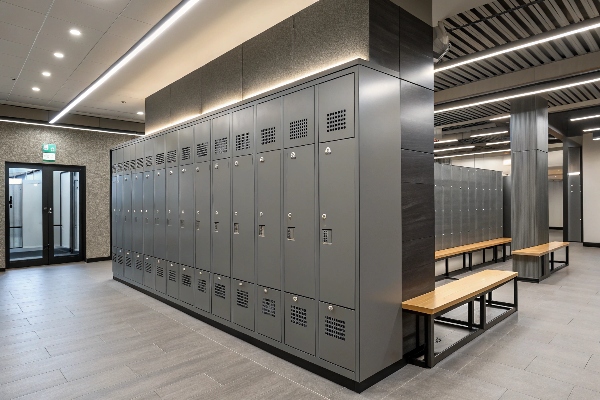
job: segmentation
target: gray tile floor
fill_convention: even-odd
[[[11,270],[0,274],[0,399],[22,398],[33,399],[188,399],[400,399],[600,399],[600,250],[575,244],[571,250],[571,265],[540,284],[519,283],[520,308],[519,312],[466,346],[431,370],[408,366],[359,395],[284,361],[112,280],[110,263],[78,264]],[[511,299],[511,287],[496,294],[497,299]],[[450,339],[453,334],[439,330],[442,341]],[[493,267],[510,270],[509,262]]]

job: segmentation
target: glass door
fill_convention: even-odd
[[[79,188],[80,172],[60,169],[61,170],[52,169],[52,204],[50,210],[52,222],[51,237],[50,243],[52,243],[50,254],[50,263],[60,263],[80,259],[79,238],[80,234],[79,229]]]

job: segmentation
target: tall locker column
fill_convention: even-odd
[[[194,286],[194,306],[206,312],[211,312],[211,285],[210,280],[211,260],[211,165],[210,159],[211,155],[210,147],[211,121],[206,121],[194,126],[195,161],[194,176],[195,202],[195,211],[194,215],[195,221],[195,263]]]
[[[178,131],[173,131],[166,134],[166,150],[167,156],[166,165],[166,189],[165,193],[166,199],[166,259],[173,263],[178,263],[179,259],[179,184],[178,161],[177,155],[178,151]]]
[[[194,170],[193,166],[194,160],[191,149],[194,143],[194,134],[193,127],[188,127],[179,131],[179,143],[180,153],[179,168],[178,172],[179,176],[179,191],[178,195],[179,201],[178,220],[179,244],[179,262],[182,268],[194,266],[194,223],[195,219],[194,214],[195,209],[194,198]],[[193,273],[191,272],[185,276],[193,277]]]
[[[164,264],[164,260],[166,257],[166,197],[165,193],[166,189],[165,140],[165,136],[161,135],[154,139],[154,159],[155,163],[154,178],[154,227],[153,231],[154,247],[154,256],[159,259],[163,259],[162,263],[157,262],[157,266],[160,265],[160,268],[157,267],[157,273],[163,270]]]

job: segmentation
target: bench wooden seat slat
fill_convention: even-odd
[[[568,247],[570,243],[568,242],[552,242],[548,243],[523,249],[519,250],[512,251],[512,255],[531,256],[540,257],[553,252],[562,248]]]
[[[433,315],[462,302],[503,284],[513,279],[517,276],[517,272],[494,270],[486,270],[439,287],[433,291],[406,301],[402,302],[402,308],[420,313]]]
[[[462,254],[476,251],[499,245],[511,243],[513,239],[509,238],[499,238],[491,240],[465,245],[459,246],[443,250],[439,250],[435,252],[435,260],[438,260]]]

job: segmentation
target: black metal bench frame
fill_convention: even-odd
[[[449,264],[449,259],[455,257],[462,255],[463,259],[463,270],[467,269],[467,265],[466,260],[468,255],[468,267],[469,271],[473,270],[472,254],[476,251],[483,251],[483,265],[486,262],[485,257],[485,250],[493,249],[493,256],[492,261],[497,264],[498,260],[498,246],[502,246],[503,250],[503,262],[507,262],[507,245],[511,244],[510,242],[508,243],[499,244],[468,252],[461,253],[451,256],[443,258],[445,262],[445,272],[444,277],[447,279],[452,279],[457,280],[458,278],[450,277]],[[464,271],[458,270],[461,274]],[[442,259],[438,259],[438,261]]]
[[[552,275],[554,273],[560,270],[569,266],[569,246],[565,246],[566,256],[566,260],[562,261],[556,260],[554,256],[555,251],[561,250],[562,248],[556,250],[549,253],[550,256],[548,261],[549,265],[548,271],[546,267],[547,265],[546,258],[549,254],[546,254],[539,256],[540,260],[540,278],[535,278],[519,277],[518,279],[521,281],[538,283]],[[555,267],[555,264],[562,264],[557,267]],[[537,257],[535,256],[527,256],[530,257]]]

